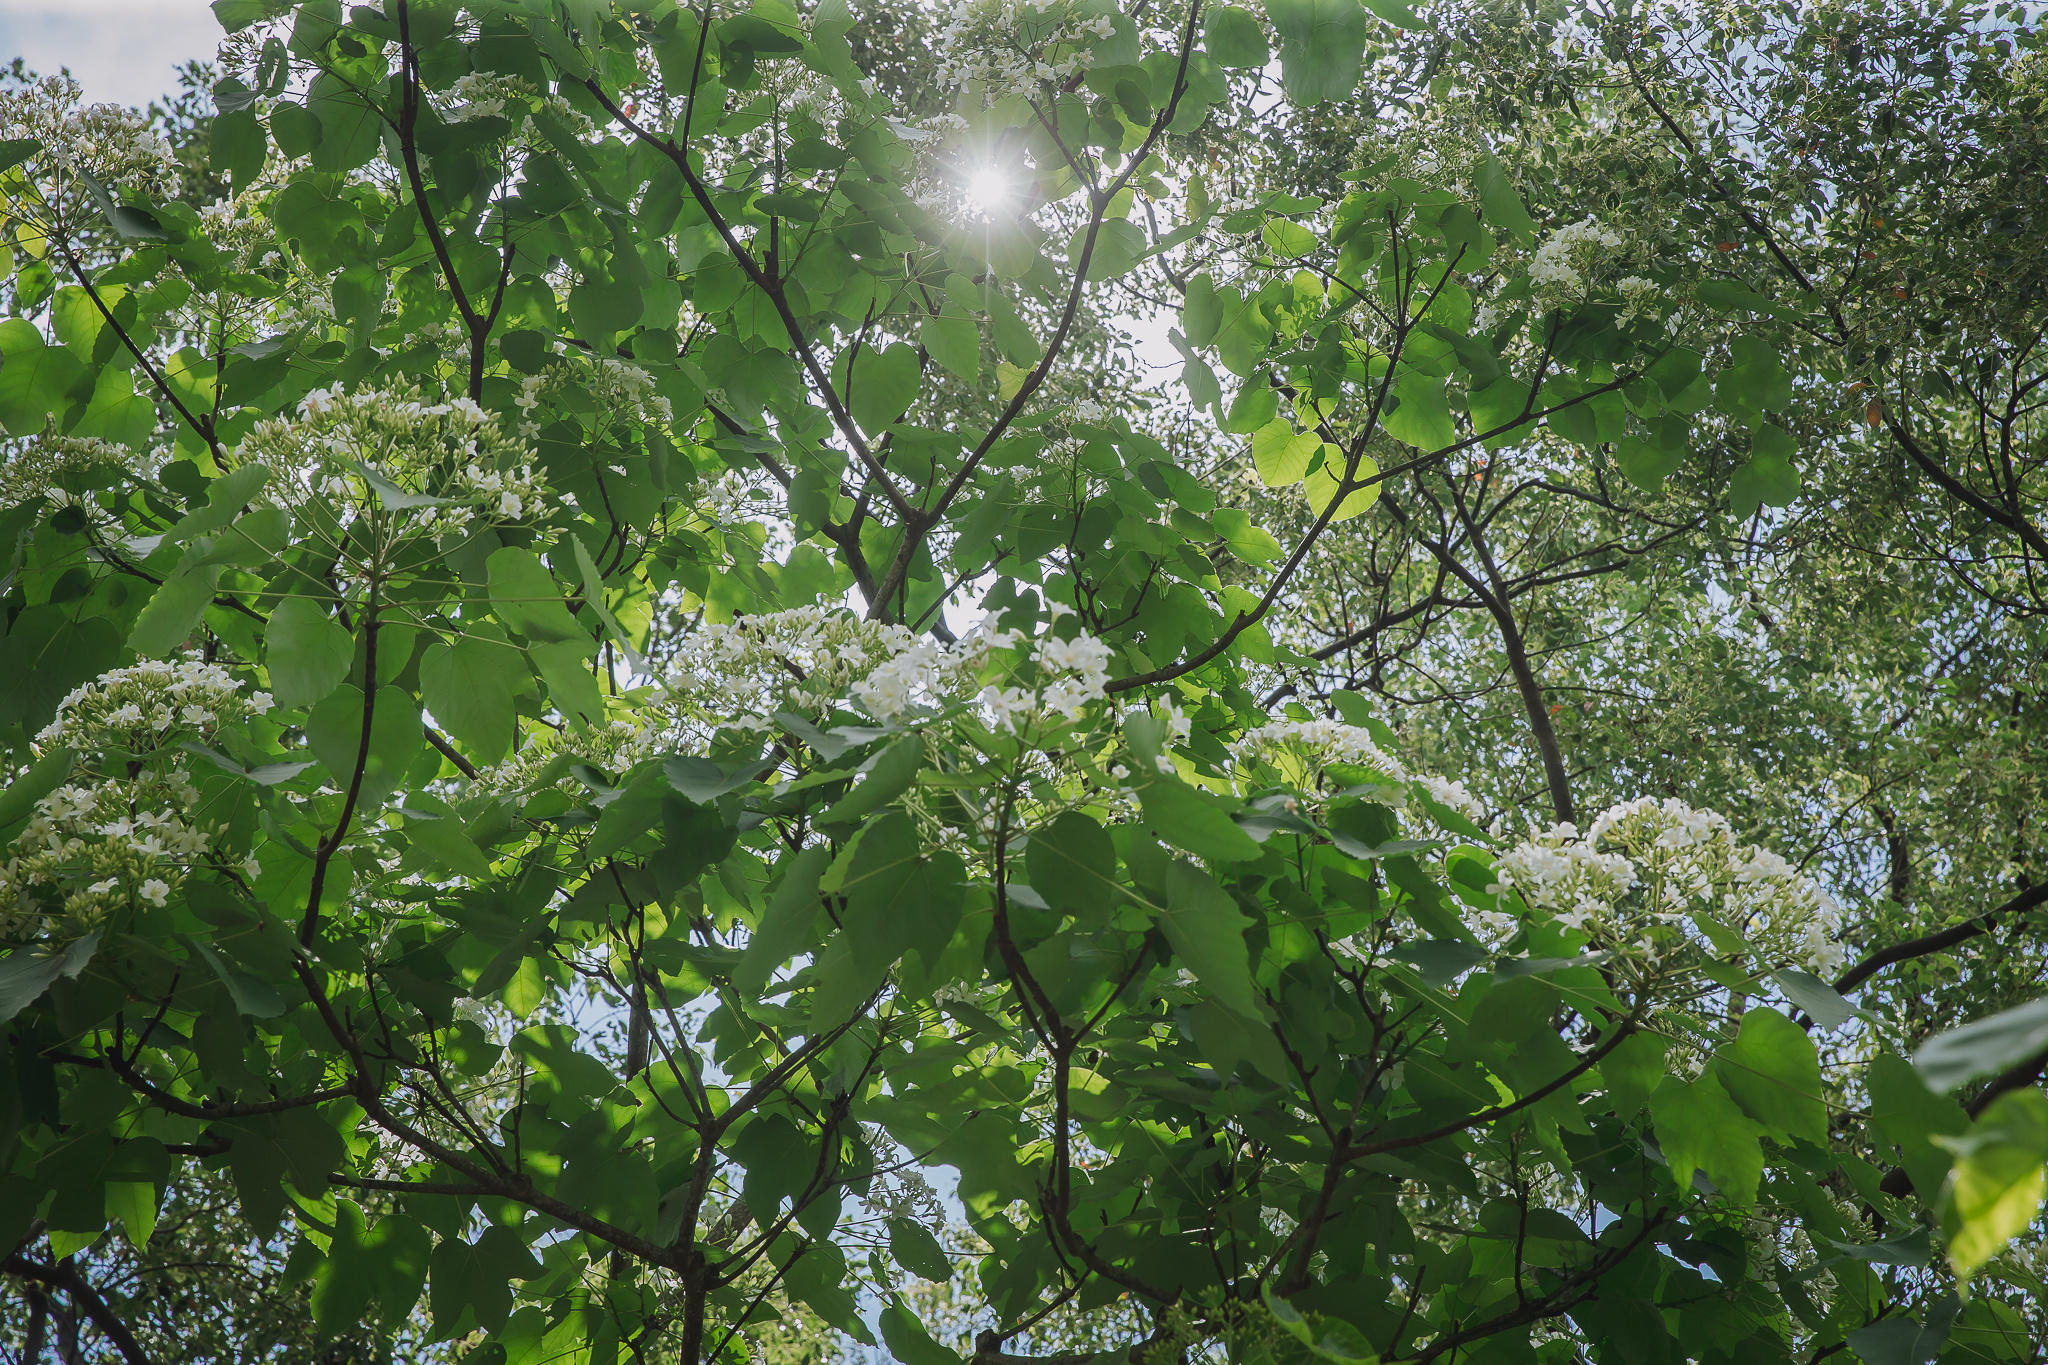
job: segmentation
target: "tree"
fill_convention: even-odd
[[[224,76],[164,126],[208,146],[207,180],[136,118],[44,81],[3,94],[12,318],[1,324],[8,728],[0,1221],[23,1343],[155,1360],[167,1347],[150,1305],[173,1211],[232,1188],[222,1320],[287,1287],[312,1317],[280,1350],[502,1361],[799,1355],[812,1322],[919,1365],[958,1359],[932,1332],[972,1301],[975,1365],[1074,1359],[1077,1341],[1148,1359],[1525,1360],[2029,1358],[2028,1267],[2048,1145],[2038,1005],[1992,1013],[2033,982],[2018,964],[1946,987],[1984,1019],[1906,1054],[1931,1020],[1878,1018],[1848,996],[2043,902],[2031,881],[1991,914],[1909,938],[1910,854],[1845,948],[1846,856],[1810,876],[1699,799],[1820,823],[1814,795],[1721,770],[1683,787],[1611,725],[1588,737],[1552,699],[1567,671],[1713,701],[1681,651],[1711,647],[1700,566],[1741,562],[1793,632],[1881,610],[1760,569],[1809,461],[1867,459],[1806,396],[1858,344],[1831,293],[1796,314],[1655,234],[1618,227],[1463,110],[1445,41],[1393,0],[1121,10],[1082,0],[859,24],[850,8],[281,3],[221,0]],[[1606,110],[1662,110],[1665,205],[1727,205],[1812,292],[1815,276],[1690,135],[1665,34],[1609,20],[1607,105],[1570,111],[1588,160],[1625,143]],[[1867,680],[1962,638],[1969,616],[2002,648],[2021,600],[1956,556],[1898,586],[1904,619],[1843,666]],[[1182,370],[1147,394],[1114,362],[1113,317],[1166,301]],[[1802,514],[1844,561],[1912,532],[1917,487],[1853,516]],[[1939,478],[1937,453],[1914,467],[2020,544],[2037,518],[2006,473]],[[920,1168],[947,1168],[978,1259],[962,1272]],[[1363,148],[1341,132],[1359,104],[1414,125]],[[1819,711],[1824,669],[1728,670],[1757,691],[1787,675]],[[1974,736],[1988,703],[1973,697],[1912,730]],[[1494,81],[1560,86],[1544,43]],[[1868,734],[1875,708],[1844,704],[1810,735]],[[1512,704],[1448,724],[1454,704],[1498,689]],[[1991,110],[1978,137],[2010,148],[2025,129]],[[1941,42],[1975,44],[1993,16],[1949,22]],[[2010,43],[1994,89],[2031,89]],[[1835,19],[1783,21],[1792,52]],[[1931,405],[1990,391],[1919,383]],[[2029,412],[1996,439],[2032,451]]]

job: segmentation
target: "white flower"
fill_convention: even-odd
[[[141,899],[158,908],[165,907],[171,889],[165,881],[154,877],[143,882],[138,893]]]

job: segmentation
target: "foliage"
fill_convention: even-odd
[[[1896,963],[1930,963],[2039,907],[2033,725],[1985,719],[2038,681],[2038,433],[2025,357],[2041,313],[2031,256],[1929,255],[1971,321],[1920,350],[1860,275],[1812,264],[1863,243],[1889,159],[1862,151],[1767,196],[1721,164],[1797,117],[1839,134],[1898,60],[1845,57],[1813,96],[1799,63],[1864,38],[1971,75],[1885,126],[1998,150],[1980,200],[1891,180],[1901,221],[1944,241],[2024,219],[2040,58],[2007,13],[1740,15],[1746,27],[1446,8],[1432,30],[1397,0],[1120,10],[1096,0],[975,1],[944,18],[788,7],[218,0],[230,36],[210,95],[141,120],[54,78],[0,91],[10,319],[0,323],[6,629],[0,1223],[25,1346],[62,1310],[131,1362],[173,1353],[144,1291],[192,1237],[220,1245],[218,1333],[192,1349],[478,1361],[823,1359],[856,1341],[911,1365],[1210,1355],[1257,1362],[1479,1360],[2027,1359],[2048,1134],[2038,1006],[1915,1047],[1940,1013],[1888,1009]],[[1110,319],[1166,296],[1178,374],[1146,392],[1116,358]],[[1937,980],[1949,1011],[1990,1014],[2036,985],[2018,954]],[[1907,838],[1978,899],[1953,924],[1913,917]],[[1846,803],[1897,836],[1878,900],[1864,855],[1827,831]],[[1899,719],[1882,686],[1967,655]],[[1994,824],[1910,806],[1965,789],[1992,797]],[[188,1211],[231,1187],[237,1223],[197,1232]],[[1736,658],[1730,620],[1769,622],[1765,658]],[[1619,165],[1649,189],[1634,207],[1595,201]],[[1800,717],[1739,752],[1785,694]],[[1714,82],[1756,57],[1740,106]]]

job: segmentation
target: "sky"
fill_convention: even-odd
[[[142,106],[175,87],[175,68],[190,60],[210,58],[223,35],[205,0],[0,0],[0,66],[22,56],[31,69],[46,75],[66,66],[81,83],[88,101]]]

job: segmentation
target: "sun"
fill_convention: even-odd
[[[969,203],[981,213],[992,216],[1009,205],[1014,189],[1011,179],[1000,166],[989,164],[971,170],[966,181],[966,192]]]

